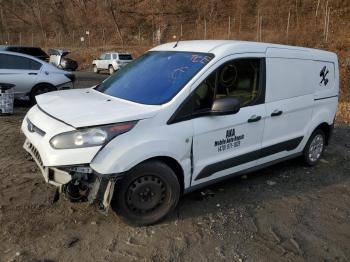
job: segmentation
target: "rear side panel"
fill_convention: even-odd
[[[328,57],[328,61],[321,61],[319,60],[313,61],[313,69],[312,74],[318,77],[313,78],[314,98],[315,103],[312,118],[310,129],[310,133],[321,123],[333,124],[336,113],[338,100],[339,90],[339,73],[337,57],[335,55]]]
[[[263,158],[259,160],[259,164],[272,161],[296,153],[301,152],[307,140],[307,134],[309,130],[309,123],[312,115],[314,104],[314,99],[312,81],[310,74],[312,67],[311,55],[304,51],[272,48],[267,50],[266,67],[266,103],[265,103],[267,115],[263,139],[262,148],[269,148],[291,143],[293,142],[293,147],[285,148],[281,147],[278,153]]]

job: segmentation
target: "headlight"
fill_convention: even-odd
[[[54,136],[50,141],[51,146],[56,149],[67,149],[82,148],[89,147],[100,146],[105,144],[115,137],[132,129],[138,121],[131,121],[133,122],[128,122],[110,125],[89,128],[85,128],[74,131],[64,133]]]

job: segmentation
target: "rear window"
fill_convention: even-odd
[[[8,69],[27,70],[39,70],[41,67],[41,63],[38,62],[31,59],[15,55],[1,54],[0,55],[0,69]]]
[[[119,54],[119,59],[122,60],[132,60],[132,56],[129,54]]]
[[[8,50],[9,51],[17,52],[33,56],[38,57],[47,57],[47,55],[43,50],[39,48],[25,47],[9,47]]]

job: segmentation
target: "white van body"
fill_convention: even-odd
[[[41,168],[47,182],[60,186],[72,180],[72,173],[61,167],[86,167],[89,172],[105,178],[127,175],[129,170],[150,159],[158,159],[171,167],[176,173],[183,192],[187,192],[210,183],[301,155],[312,133],[318,128],[323,129],[328,143],[337,108],[339,85],[338,61],[336,54],[319,50],[297,47],[261,43],[230,41],[182,41],[177,44],[169,43],[155,47],[150,52],[190,52],[212,54],[212,59],[184,85],[182,89],[168,102],[158,105],[147,105],[117,98],[92,89],[71,90],[49,93],[37,97],[37,105],[30,110],[23,121],[22,130],[26,137],[25,148],[34,157]],[[249,106],[242,106],[238,112],[233,114],[182,117],[179,113],[186,100],[215,70],[231,61],[242,61],[246,59],[260,66],[257,70],[260,91],[257,102]],[[114,138],[105,145],[73,149],[55,149],[50,144],[50,140],[57,135],[83,128],[132,121],[139,121],[131,130]],[[104,202],[107,208],[109,203],[105,193]],[[244,79],[239,84],[243,86],[249,82]],[[35,132],[36,128],[42,131]]]

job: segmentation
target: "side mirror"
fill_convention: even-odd
[[[215,100],[214,101],[214,102],[211,109],[211,114],[214,115],[224,115],[235,114],[239,112],[240,108],[240,102],[238,99],[231,97],[225,97],[223,98],[219,98]]]

